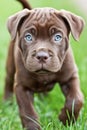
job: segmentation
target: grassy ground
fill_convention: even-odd
[[[64,103],[64,97],[62,94],[58,85],[55,85],[55,86],[54,90],[49,93],[47,97],[42,97],[41,101],[36,94],[35,99],[35,106],[36,110],[40,116],[40,120],[42,128],[42,130],[83,130],[87,130],[87,90],[86,86],[87,82],[87,48],[86,39],[87,35],[86,26],[80,40],[80,41],[81,42],[77,43],[71,38],[72,47],[74,52],[75,57],[79,70],[80,77],[81,83],[81,88],[84,94],[84,105],[77,122],[72,127],[72,123],[70,126],[64,127],[62,124],[57,118],[59,112]],[[22,130],[22,125],[21,127],[20,119],[18,115],[18,108],[15,100],[15,96],[13,99],[13,103],[11,106],[11,101],[5,102],[2,101],[4,85],[5,71],[5,66],[7,51],[9,41],[10,37],[7,31],[6,27],[6,23],[7,17],[16,12],[22,9],[20,4],[15,1],[17,0],[10,0],[4,1],[6,0],[1,0],[0,3],[0,130]],[[69,10],[76,13],[77,14],[82,16],[87,20],[76,6],[72,4],[70,0],[65,1],[65,0],[41,0],[35,1],[37,0],[30,0],[30,4],[31,3],[33,7],[37,7],[50,6],[54,7],[58,9],[62,9],[61,8]]]

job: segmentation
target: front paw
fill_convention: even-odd
[[[25,130],[41,130],[41,128],[40,124],[36,121],[32,120],[31,122],[27,122],[24,126]]]
[[[26,130],[41,130],[41,127],[32,123],[33,124],[28,125],[30,126],[25,127]]]
[[[59,120],[65,125],[68,125],[66,124],[70,125],[71,121],[73,124],[76,120],[74,113],[68,111],[68,109],[63,108],[61,111],[61,112],[59,116]]]
[[[36,127],[36,128],[32,126],[32,127],[25,128],[25,130],[41,130],[41,128],[40,127]]]
[[[67,121],[68,121],[68,117],[66,112],[64,108],[60,111],[62,112],[59,114],[59,119],[65,126]]]

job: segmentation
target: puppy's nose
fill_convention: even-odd
[[[48,60],[49,56],[49,54],[47,52],[43,51],[39,51],[38,53],[37,51],[36,57],[38,60],[38,61],[42,62],[46,62]]]

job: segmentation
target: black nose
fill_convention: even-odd
[[[43,51],[39,51],[38,53],[37,51],[36,57],[38,60],[38,61],[42,62],[46,62],[48,60],[49,56],[48,52]]]

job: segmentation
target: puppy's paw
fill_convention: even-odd
[[[68,120],[68,118],[64,108],[60,111],[62,112],[59,114],[59,119],[65,126],[66,124],[66,123]]]
[[[35,122],[36,123],[33,122],[29,122],[29,123],[25,125],[25,129],[28,130],[41,130],[41,128],[40,124]]]
[[[74,113],[68,111],[67,109],[63,108],[61,111],[60,116],[59,114],[59,119],[64,125],[68,125],[66,124],[70,125],[70,124],[75,122],[76,121],[76,117],[75,117]]]

